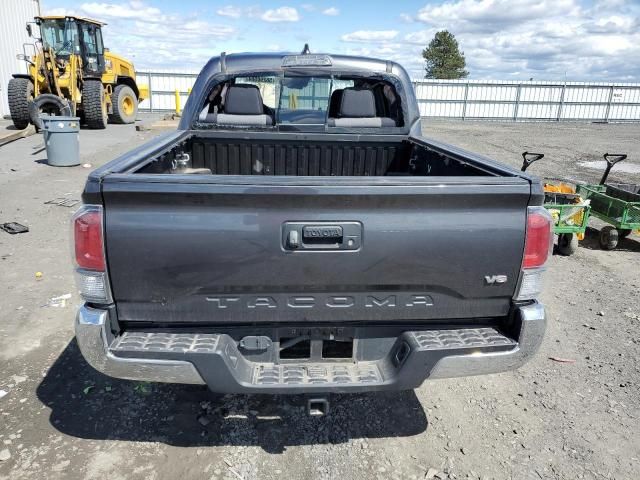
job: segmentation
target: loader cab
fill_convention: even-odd
[[[104,49],[101,30],[101,23],[86,19],[74,17],[37,17],[36,22],[40,28],[42,44],[45,50],[52,49],[57,59],[68,61],[72,55],[78,55],[82,60],[82,66],[83,74],[87,76],[101,76],[105,69]]]

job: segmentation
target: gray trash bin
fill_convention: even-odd
[[[79,149],[79,137],[80,123],[79,118],[75,117],[56,116],[40,115],[43,125],[43,137],[45,144],[48,164],[52,166],[74,166],[80,164]]]

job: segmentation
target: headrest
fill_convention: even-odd
[[[340,117],[353,118],[367,118],[376,116],[376,110],[374,96],[372,90],[362,89],[358,89],[350,87],[343,90],[340,106]]]
[[[226,95],[224,108],[225,114],[244,115],[260,115],[264,113],[262,98],[259,90],[256,85],[246,84],[237,84],[229,87]]]

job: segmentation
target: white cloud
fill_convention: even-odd
[[[599,18],[591,24],[587,26],[589,31],[596,33],[607,33],[611,32],[622,33],[631,33],[640,26],[640,18],[634,18],[630,16],[613,15],[607,17]]]
[[[394,30],[359,30],[341,36],[341,40],[347,42],[355,42],[376,43],[389,41],[394,39],[398,35],[398,31]]]
[[[46,14],[52,16],[79,15],[77,11],[70,9],[62,7],[56,7],[58,8],[48,9],[46,10]]]
[[[330,7],[322,11],[322,14],[329,16],[336,16],[340,14],[340,10],[334,7]]]
[[[232,5],[228,5],[215,10],[218,15],[229,17],[236,19],[241,17],[243,13],[243,9]]]
[[[581,8],[573,0],[460,0],[456,1],[449,1],[438,4],[429,4],[418,11],[417,19],[423,22],[433,24],[439,24],[443,22],[458,22],[463,21],[489,24],[504,23],[558,15],[576,14]]]
[[[80,9],[92,17],[101,18],[115,18],[132,19],[137,18],[145,20],[152,20],[162,15],[161,10],[157,8],[148,6],[142,2],[138,1],[131,1],[127,3],[85,3],[81,4]]]
[[[434,36],[438,29],[426,29],[428,30],[423,30],[409,33],[404,36],[404,41],[408,43],[418,45],[425,46],[432,40]]]
[[[295,8],[286,6],[267,10],[262,14],[261,19],[268,22],[296,22],[300,20],[300,17],[297,10]]]

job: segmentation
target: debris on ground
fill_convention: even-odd
[[[560,357],[556,357],[552,356],[553,357],[549,357],[550,360],[561,363],[574,363],[577,361],[574,359],[564,358]]]
[[[433,468],[429,468],[425,476],[425,479],[432,479],[436,477],[436,476],[439,472],[437,469]]]
[[[45,306],[54,307],[62,307],[62,308],[66,307],[67,301],[67,300],[71,299],[71,294],[69,293],[67,294],[66,294],[55,297],[50,298],[48,302]]]
[[[224,462],[227,466],[229,471],[235,475],[238,479],[243,480],[243,477],[233,468],[233,464],[229,461],[230,460],[224,459]]]
[[[143,395],[147,395],[151,392],[151,388],[149,382],[137,382],[135,386],[134,385],[134,390],[135,392]]]
[[[8,393],[8,391],[4,390],[0,390],[0,399],[7,395]]]
[[[76,199],[60,197],[59,198],[55,198],[51,200],[44,202],[44,204],[49,204],[61,206],[66,207],[72,207],[80,202],[80,200]]]
[[[24,233],[29,231],[28,227],[23,225],[16,222],[8,222],[6,223],[0,224],[0,229],[1,229],[10,234],[15,234]]]
[[[11,455],[8,449],[4,449],[0,451],[0,462],[6,461],[10,459],[11,457]]]
[[[39,271],[35,273],[35,278],[38,280],[42,279],[43,275],[43,273]]]
[[[150,131],[151,129],[151,125],[145,122],[142,122],[135,125],[136,132],[137,131]]]
[[[83,168],[92,168],[93,165],[89,163],[85,163],[81,165]]]

